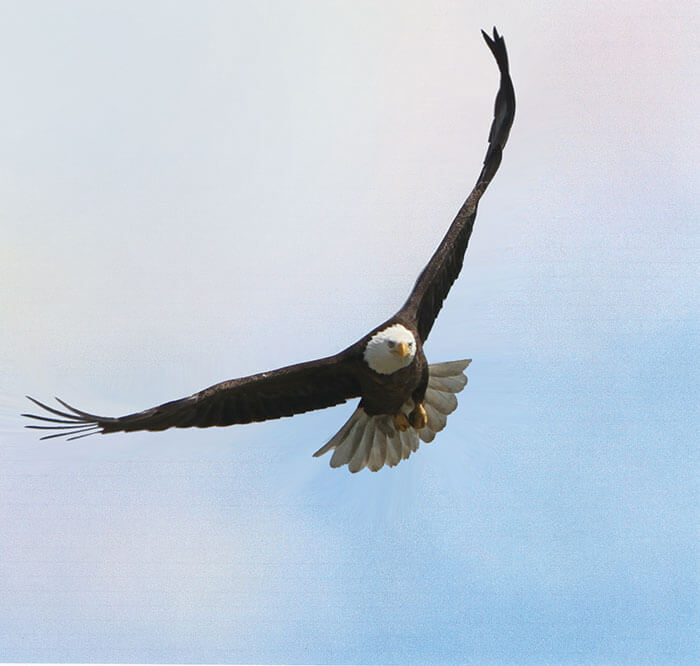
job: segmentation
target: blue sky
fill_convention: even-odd
[[[693,3],[323,3],[10,3],[5,3],[0,34],[1,125],[0,334],[0,661],[311,663],[687,663],[698,658],[699,589],[697,215],[697,9]],[[397,468],[351,475],[311,456],[348,418],[352,404],[275,422],[233,428],[95,437],[72,442],[41,442],[23,427],[24,393],[47,399],[55,394],[90,411],[119,415],[187,394],[221,380],[332,353],[348,345],[398,308],[474,182],[483,156],[498,76],[478,30],[495,24],[506,37],[518,101],[516,120],[501,170],[483,200],[465,264],[425,349],[431,361],[470,357],[469,382],[444,432]]]

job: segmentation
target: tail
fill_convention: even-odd
[[[431,442],[437,433],[445,427],[448,415],[458,407],[455,394],[461,391],[468,382],[463,372],[472,360],[461,360],[430,365],[428,386],[423,404],[428,416],[428,424],[419,431],[411,428],[403,432],[395,430],[392,415],[370,416],[359,406],[350,418],[329,442],[313,454],[316,458],[334,449],[329,465],[334,468],[347,464],[351,473],[355,473],[366,467],[373,471],[378,471],[386,464],[393,467],[419,449],[420,440]],[[403,413],[409,414],[415,406],[410,399],[402,408]]]

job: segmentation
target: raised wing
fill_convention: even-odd
[[[224,426],[268,420],[332,406],[360,395],[360,387],[353,369],[353,361],[342,354],[216,384],[188,397],[165,403],[147,410],[120,417],[105,417],[81,411],[56,398],[65,410],[56,409],[27,396],[34,403],[52,415],[22,414],[43,423],[25,426],[29,428],[50,431],[42,439],[62,436],[72,439],[98,433],[144,430],[157,431],[169,428]]]
[[[415,321],[421,340],[425,342],[447,295],[462,268],[464,256],[473,227],[479,200],[497,171],[513,120],[515,109],[515,95],[509,72],[505,41],[493,28],[493,39],[482,31],[485,40],[496,60],[501,74],[500,84],[495,103],[494,116],[489,135],[489,145],[477,183],[458,213],[439,246],[418,278],[407,301],[398,313]]]

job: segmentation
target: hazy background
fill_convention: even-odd
[[[1,2],[0,7],[0,526],[0,661],[78,661],[430,663],[688,663],[698,658],[700,572],[697,260],[699,10],[694,2],[249,2]],[[496,25],[506,38],[519,105],[502,168],[483,200],[461,277],[450,294],[425,350],[432,362],[472,356],[470,382],[444,432],[397,468],[352,475],[310,455],[340,427],[355,405],[252,426],[42,442],[24,428],[25,392],[47,401],[55,394],[91,412],[122,414],[185,395],[217,381],[334,353],[398,309],[477,177],[483,156],[499,75],[478,30]]]

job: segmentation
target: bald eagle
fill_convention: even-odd
[[[332,406],[360,397],[359,405],[348,421],[314,456],[333,451],[330,464],[333,468],[347,464],[352,473],[367,467],[375,472],[385,465],[394,466],[418,449],[419,441],[429,442],[445,427],[447,416],[457,408],[456,395],[467,383],[464,371],[471,361],[463,360],[428,365],[423,347],[450,288],[460,272],[480,199],[498,169],[514,116],[515,100],[504,40],[494,28],[493,37],[481,32],[500,69],[500,81],[485,159],[478,180],[437,249],[418,278],[406,302],[397,313],[346,349],[332,356],[219,383],[189,396],[121,417],[103,417],[79,410],[56,398],[63,410],[46,405],[28,396],[31,401],[51,415],[22,414],[43,423],[26,427],[52,431],[41,439],[63,436],[74,439],[98,433],[127,432],[139,430],[159,431],[169,428],[224,426],[269,420]]]

